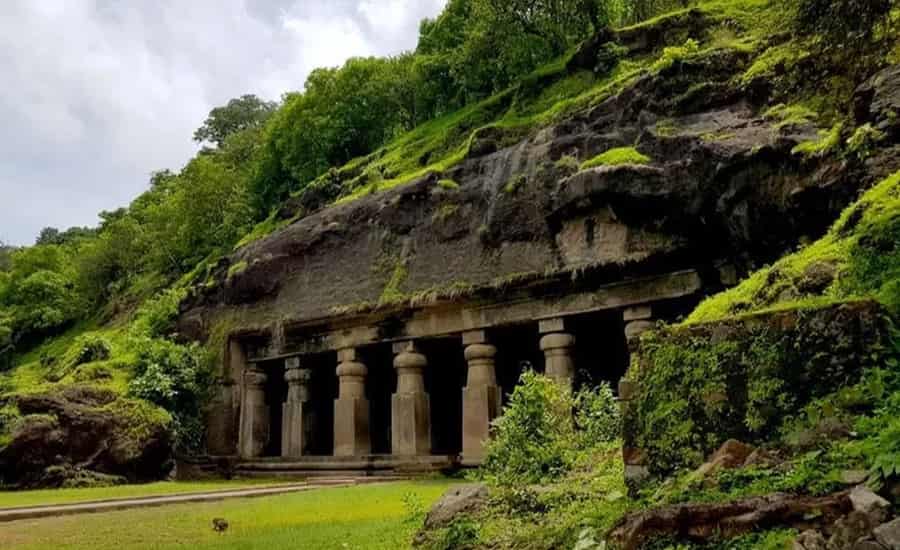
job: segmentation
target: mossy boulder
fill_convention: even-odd
[[[160,479],[168,473],[172,465],[172,419],[168,413],[146,402],[124,398],[109,390],[87,386],[71,386],[49,393],[15,395],[14,400],[22,416],[13,428],[8,444],[0,450],[0,483],[24,487],[71,485],[70,479],[77,485],[88,479],[101,479],[105,483],[125,479],[131,481],[146,481]]]

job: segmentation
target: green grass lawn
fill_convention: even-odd
[[[452,483],[449,479],[320,489],[282,496],[232,500],[201,504],[182,504],[163,507],[23,521],[0,524],[0,548],[32,549],[81,549],[104,550],[179,548],[188,549],[291,549],[342,550],[371,549],[396,550],[408,547],[419,522],[409,521],[411,510],[429,507]],[[212,530],[212,518],[225,518],[231,525],[225,534],[218,534]]]
[[[188,493],[263,487],[290,483],[291,480],[247,479],[226,481],[222,480],[190,482],[161,482],[145,484],[112,486],[113,487],[16,491],[0,491],[0,508],[38,506],[56,504],[64,504],[120,498],[133,498]]]

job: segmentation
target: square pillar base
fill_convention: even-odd
[[[365,456],[371,454],[371,447],[369,427],[369,401],[364,398],[352,398],[334,400],[334,456]]]
[[[262,456],[269,441],[270,419],[269,411],[267,405],[257,405],[253,406],[249,406],[243,413],[240,438],[240,455],[245,458],[256,458]]]
[[[299,458],[306,454],[312,442],[312,429],[314,422],[311,408],[308,402],[285,402],[283,406],[282,445],[282,456],[286,458]]]
[[[407,393],[405,394],[393,394],[392,399],[391,417],[392,439],[392,454],[396,456],[414,456],[431,455],[431,434],[430,401],[427,394],[419,393]]]
[[[476,386],[463,388],[463,441],[462,460],[465,465],[479,465],[485,456],[485,446],[490,438],[490,423],[500,414],[501,406],[501,396],[499,386]]]

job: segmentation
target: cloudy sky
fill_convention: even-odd
[[[347,57],[396,53],[415,46],[419,20],[437,15],[446,0],[0,0],[0,235],[0,242],[29,245],[43,226],[96,225],[98,212],[124,206],[146,187],[150,172],[163,168],[178,169],[196,151],[191,136],[210,109],[246,92],[277,100],[284,91],[300,89],[308,73],[316,67],[340,65]]]

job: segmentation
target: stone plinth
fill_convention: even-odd
[[[244,392],[239,435],[239,447],[240,455],[245,458],[252,458],[262,456],[269,439],[270,417],[265,395],[265,386],[267,378],[265,372],[257,369],[248,369],[243,373]]]
[[[427,359],[411,344],[401,344],[395,348],[394,366],[397,371],[398,381],[397,391],[392,397],[391,423],[392,429],[392,454],[399,456],[414,456],[431,454],[431,425],[429,396],[425,390],[423,370],[427,365]]]
[[[334,456],[363,456],[371,454],[371,445],[369,425],[369,402],[365,395],[365,380],[368,369],[359,360],[355,349],[339,351],[339,365],[337,369],[339,380],[339,396],[334,405]]]
[[[465,356],[468,366],[468,370],[466,386],[463,390],[463,443],[462,456],[464,464],[471,465],[479,464],[483,460],[485,453],[484,447],[490,436],[490,424],[501,412],[501,393],[496,381],[495,363],[496,347],[482,341],[468,345],[465,349]]]
[[[545,356],[545,374],[565,387],[571,389],[574,381],[575,367],[571,349],[575,346],[575,339],[573,335],[561,332],[544,335],[540,341],[540,347]]]
[[[285,380],[288,385],[287,399],[283,405],[282,444],[282,456],[288,458],[298,458],[306,454],[312,441],[312,431],[314,424],[312,408],[310,404],[309,384],[312,377],[312,371],[300,368],[300,363],[298,359],[289,359],[286,361]]]

